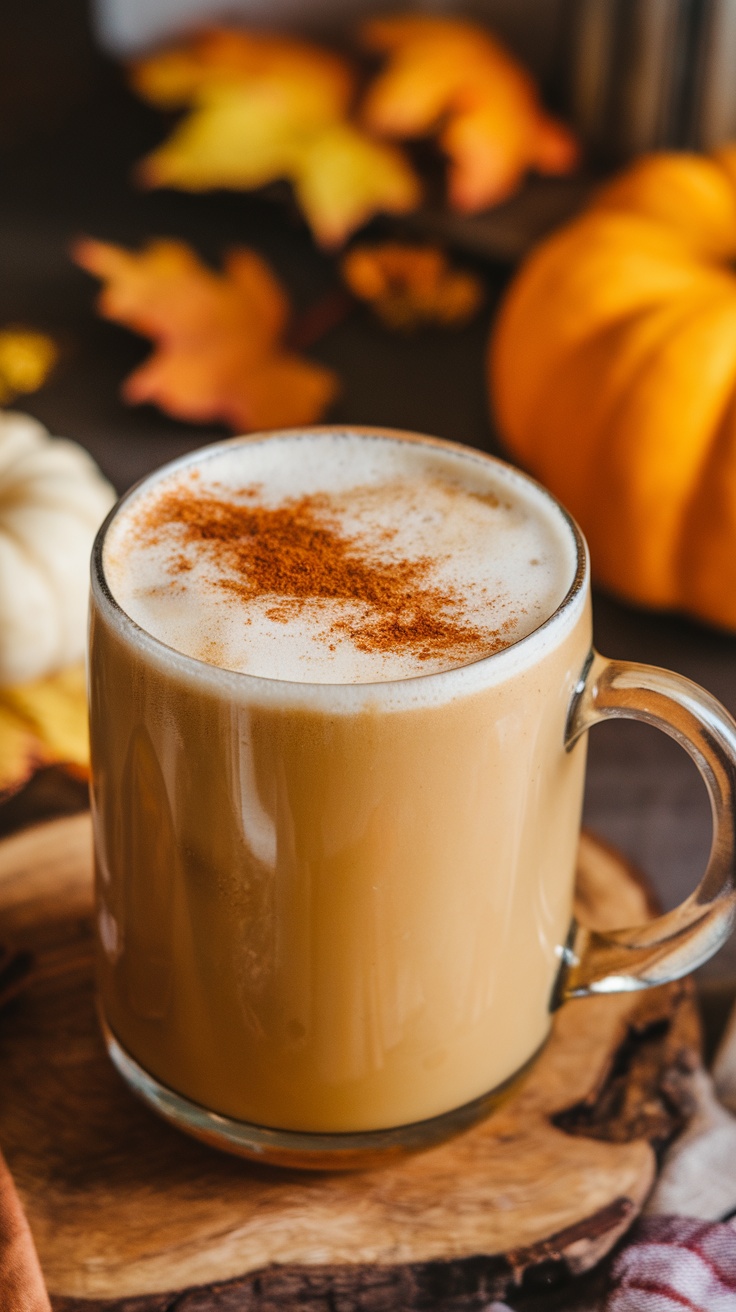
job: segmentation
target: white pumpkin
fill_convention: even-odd
[[[0,411],[0,687],[39,678],[82,658],[85,649],[90,553],[96,530],[116,497],[90,456],[74,442],[52,437],[40,422],[22,413]]]

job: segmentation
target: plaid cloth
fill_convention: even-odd
[[[736,1228],[730,1222],[704,1222],[690,1217],[655,1215],[644,1217],[635,1227],[615,1259],[610,1271],[608,1293],[598,1302],[584,1304],[584,1312],[736,1312]],[[493,1302],[483,1312],[514,1312],[505,1302]],[[583,1312],[583,1306],[576,1302],[575,1307]]]
[[[631,1240],[615,1260],[611,1274],[612,1287],[604,1306],[606,1312],[736,1312],[736,1230],[727,1222],[706,1223],[686,1217],[651,1216],[643,1219],[636,1228]]]

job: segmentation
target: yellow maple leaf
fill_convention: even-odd
[[[551,174],[571,171],[578,159],[577,144],[568,129],[543,110],[532,78],[487,30],[465,20],[422,14],[409,14],[368,20],[362,31],[363,42],[369,49],[388,56],[388,64],[369,87],[363,106],[362,119],[373,132],[402,139],[434,134],[450,162],[448,186],[450,203],[461,212],[475,212],[508,198],[519,186],[529,168]]]
[[[297,198],[308,222],[324,248],[340,247],[346,238],[379,212],[401,214],[416,208],[420,199],[419,186],[400,152],[371,138],[347,121],[337,121],[325,127],[304,146],[291,176]]]
[[[53,764],[63,765],[73,773],[85,778],[88,771],[89,757],[85,672],[82,664],[70,667],[44,679],[13,687],[0,689],[0,798],[8,796],[22,787],[38,768]]]
[[[139,167],[137,175],[146,186],[166,186],[195,191],[220,187],[246,190],[259,187],[280,178],[293,177],[297,174],[302,152],[310,145],[318,129],[308,114],[301,116],[299,96],[290,85],[276,84],[272,80],[270,85],[207,85],[197,95],[196,111],[186,118],[166,143],[150,155]]]
[[[420,200],[420,185],[406,158],[396,149],[376,140],[346,117],[354,87],[353,73],[343,59],[308,43],[244,32],[221,31],[201,35],[189,43],[133,65],[133,85],[144,98],[163,107],[190,105],[191,111],[166,142],[143,161],[137,173],[144,186],[170,186],[193,191],[216,188],[253,189],[284,178],[292,183],[297,200],[317,240],[325,247],[339,245],[357,227],[378,212],[403,213],[415,208]]]
[[[87,238],[77,243],[73,253],[78,264],[105,282],[98,304],[101,314],[155,340],[156,350],[125,382],[122,395],[130,403],[152,402],[170,414],[191,421],[221,420],[240,432],[310,423],[319,418],[337,392],[337,377],[329,370],[286,349],[282,342],[290,314],[289,300],[264,262],[255,252],[240,247],[227,256],[222,275],[205,267],[186,243],[170,240],[153,241],[140,253]]]
[[[133,87],[146,100],[165,109],[188,105],[202,90],[214,87],[243,85],[253,80],[266,79],[274,89],[274,95],[294,93],[304,112],[323,121],[346,112],[354,91],[354,74],[344,59],[316,45],[282,36],[229,29],[209,29],[180,44],[130,64],[130,76]]]
[[[12,327],[0,331],[0,404],[5,405],[20,394],[33,392],[42,386],[58,359],[58,350],[52,339],[45,334],[22,328]]]
[[[459,325],[468,321],[479,308],[483,299],[482,282],[471,273],[452,268],[444,252],[437,247],[388,241],[380,244],[355,246],[342,258],[341,269],[345,281],[355,296],[369,303],[382,321],[390,328],[411,329],[424,324]]]

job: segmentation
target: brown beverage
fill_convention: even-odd
[[[105,1021],[122,1049],[162,1085],[209,1110],[259,1125],[314,1132],[355,1132],[419,1122],[476,1099],[514,1075],[543,1043],[550,1025],[550,997],[570,922],[585,750],[563,751],[566,715],[592,640],[586,587],[571,594],[578,556],[575,531],[559,507],[537,486],[495,461],[459,447],[385,434],[334,431],[231,442],[197,453],[144,483],[123,503],[106,534],[102,564],[109,594],[98,588],[91,616],[91,694],[100,986]]]

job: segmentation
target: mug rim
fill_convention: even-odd
[[[234,687],[280,688],[283,693],[309,689],[316,696],[348,690],[362,692],[365,697],[411,685],[425,687],[428,680],[447,680],[463,671],[483,669],[518,651],[558,624],[585,588],[589,579],[589,560],[586,540],[573,516],[549,490],[526,472],[495,455],[459,442],[404,430],[369,425],[337,424],[318,424],[235,436],[196,448],[160,466],[135,482],[115,503],[99,527],[93,544],[90,563],[92,596],[101,608],[111,612],[114,624],[135,647],[148,650],[198,680],[234,681]],[[446,669],[411,674],[397,678],[352,683],[285,679],[217,666],[181,651],[151,633],[131,617],[114,595],[105,573],[103,556],[106,538],[112,524],[130,501],[148,484],[152,484],[207,455],[212,456],[230,447],[287,438],[323,436],[353,435],[429,446],[499,467],[533,488],[547,500],[561,517],[572,537],[575,548],[575,566],[571,582],[564,596],[549,616],[528,633],[499,650]]]

